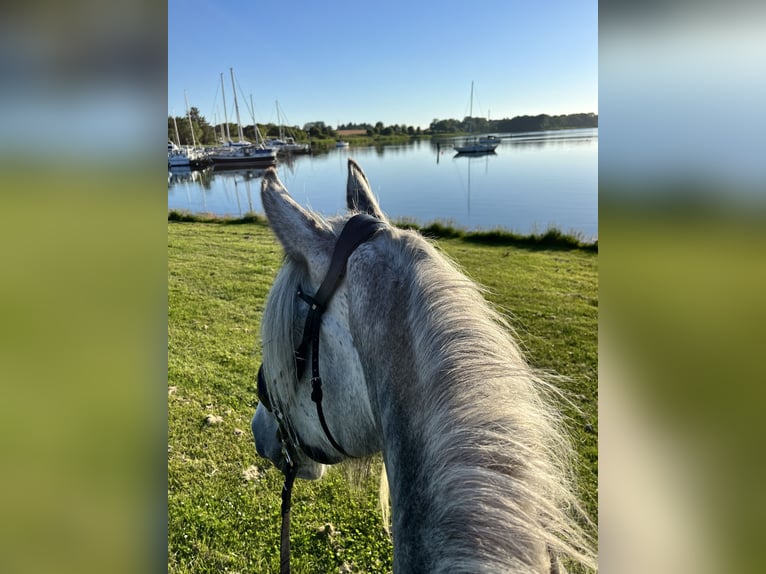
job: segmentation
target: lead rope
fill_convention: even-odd
[[[285,480],[282,491],[281,518],[282,517],[280,543],[280,574],[290,574],[290,517],[291,495],[292,489],[297,473],[297,465],[291,462],[285,475]]]

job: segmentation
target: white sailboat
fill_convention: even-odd
[[[272,147],[276,150],[278,154],[296,154],[309,153],[311,150],[308,144],[297,143],[293,135],[285,135],[286,126],[284,124],[288,120],[282,121],[283,111],[280,115],[280,109],[279,102],[276,101],[277,118],[279,133],[278,138],[274,138],[266,140],[267,147]]]
[[[173,115],[173,121],[175,136],[175,142],[168,140],[168,168],[190,168],[190,159],[186,149],[181,147],[177,123],[175,115]]]
[[[466,140],[461,145],[455,145],[454,148],[459,154],[479,154],[494,153],[494,151],[500,143],[500,139],[494,136],[480,137],[482,138],[473,137]],[[469,116],[469,122],[473,123],[473,117],[472,113],[473,107],[473,100],[474,84],[472,80],[471,89],[470,109]],[[471,125],[470,131],[473,130]]]
[[[235,167],[245,165],[259,164],[260,165],[276,162],[276,150],[265,146],[262,142],[252,143],[246,140],[244,136],[240,117],[233,68],[230,68],[231,78],[238,129],[238,142],[233,142],[229,139],[225,145],[210,152],[208,156],[215,166]],[[221,84],[223,93],[223,74],[221,74]],[[225,96],[224,98],[224,110],[225,108]],[[227,133],[228,131],[228,120],[227,123]],[[255,129],[257,134],[257,125]]]
[[[174,115],[173,120],[175,135],[175,143],[169,140],[168,145],[168,168],[186,169],[202,167],[208,163],[207,157],[204,151],[197,146],[193,125],[189,111],[188,98],[185,90],[184,92],[187,118],[192,139],[192,146],[181,146],[177,122]]]

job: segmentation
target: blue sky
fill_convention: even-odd
[[[475,82],[474,115],[496,119],[524,114],[598,112],[598,1],[555,1],[477,0],[470,3],[450,0],[428,1],[322,1],[168,0],[168,114],[184,115],[184,89],[191,105],[210,121],[223,119],[220,74],[224,73],[228,118],[233,121],[233,100],[229,67],[235,71],[242,124],[252,123],[247,105],[252,94],[257,122],[276,122],[276,99],[292,126],[320,120],[332,126],[347,122],[397,124],[427,127],[433,119],[461,118],[469,113],[471,81]]]

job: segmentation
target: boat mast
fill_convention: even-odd
[[[237,97],[236,90],[233,68],[230,68],[231,78],[234,94],[234,102],[238,128],[238,132],[239,142],[242,143],[244,139],[240,117]]]
[[[471,86],[470,105],[469,118],[472,118],[473,95],[474,88],[474,84],[473,80]]]
[[[250,106],[251,116],[253,124],[255,139],[257,145],[260,145],[262,141],[261,135],[256,123],[255,119],[254,110],[254,106],[252,96],[252,92],[250,95]]]
[[[214,112],[214,123],[215,125],[220,127],[220,131],[221,143],[222,145],[225,144],[225,139],[224,126],[222,121],[219,125],[219,122],[217,120],[217,112]],[[216,131],[216,133],[216,139],[218,136]]]
[[[471,86],[470,104],[469,111],[469,133],[473,133],[473,118],[472,120],[473,115],[472,111],[473,105],[473,103],[474,81],[472,81]]]
[[[230,136],[226,104],[225,101],[225,95],[224,86],[223,73],[220,73],[221,85],[222,91],[222,95],[224,111],[225,133],[226,142],[230,142],[231,138]]]
[[[178,128],[175,115],[173,110],[173,121],[175,133],[175,142],[178,147],[180,147],[180,140]]]
[[[279,135],[279,139],[284,141],[283,127],[281,118],[279,105],[278,100],[275,100],[277,116]]]
[[[189,122],[192,141],[193,147],[196,149],[197,146],[193,126],[190,115],[187,94],[186,90],[184,90],[185,103],[186,105],[187,118]]]

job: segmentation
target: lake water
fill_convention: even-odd
[[[582,129],[505,135],[495,154],[486,156],[456,156],[450,142],[442,142],[439,149],[435,141],[421,140],[399,145],[332,149],[328,153],[297,157],[277,163],[278,175],[298,203],[327,215],[342,213],[345,208],[345,192],[348,157],[354,158],[363,168],[384,212],[391,218],[414,220],[421,224],[440,220],[467,229],[503,228],[521,233],[540,232],[553,225],[565,232],[576,232],[588,240],[598,237],[598,129]],[[170,172],[168,180],[168,208],[194,212],[238,216],[250,211],[262,212],[259,194],[262,170],[208,171]]]

